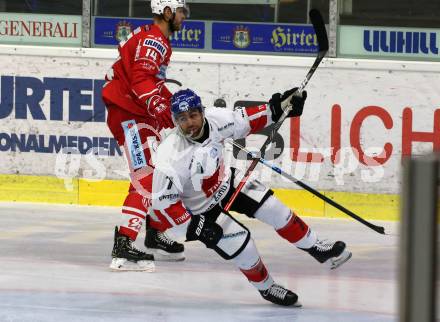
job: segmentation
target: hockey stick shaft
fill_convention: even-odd
[[[256,160],[272,170],[306,190],[339,210],[373,230],[381,234],[385,234],[384,227],[375,225],[369,222],[326,196],[291,175],[275,165],[274,165],[263,158],[257,156],[236,142],[231,140],[229,142],[244,152],[248,155],[254,160]]]
[[[313,64],[299,88],[297,92],[292,95],[301,95],[301,93],[313,75],[328,50],[328,40],[323,19],[318,10],[311,10],[309,14],[318,40],[319,50],[318,54]],[[224,208],[225,211],[229,211],[233,203],[251,175],[258,163],[258,159],[254,159],[239,184]],[[263,156],[267,146],[272,142],[274,137],[286,118],[290,110],[291,106],[284,110],[282,115],[278,121],[274,126],[271,133],[262,146],[260,150],[260,155]]]

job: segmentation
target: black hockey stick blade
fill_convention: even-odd
[[[180,81],[173,79],[167,79],[169,78],[165,79],[165,82],[168,83],[172,83],[178,85],[180,87],[182,87],[182,83]]]
[[[326,30],[324,21],[322,16],[320,12],[316,9],[312,9],[311,11],[310,9],[309,16],[311,21],[317,37],[319,49],[319,52],[327,52],[329,48],[329,44]]]
[[[309,13],[310,19],[312,23],[315,33],[317,37],[319,51],[317,56],[313,64],[299,88],[298,92],[302,92],[306,86],[308,82],[318,67],[320,63],[325,56],[329,48],[328,39],[324,21],[320,12],[316,9],[312,9]]]

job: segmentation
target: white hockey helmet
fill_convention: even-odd
[[[163,14],[166,7],[169,7],[174,14],[178,8],[184,8],[188,17],[189,13],[189,9],[186,4],[186,0],[151,0],[151,5],[152,13],[160,15]]]

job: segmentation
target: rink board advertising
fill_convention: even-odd
[[[217,50],[242,51],[271,52],[279,52],[302,53],[310,54],[318,52],[318,45],[316,35],[311,25],[296,25],[274,24],[235,23],[222,23],[214,22],[212,25],[212,49]]]
[[[185,21],[181,30],[173,34],[171,41],[173,48],[196,49],[230,51],[236,51],[274,53],[315,54],[318,50],[317,40],[313,27],[309,25],[277,24],[216,22],[204,21]],[[126,38],[137,26],[153,23],[149,19],[94,17],[94,46],[114,46]]]
[[[102,45],[115,46],[121,41],[126,40],[128,35],[139,26],[154,23],[151,19],[119,18],[95,17],[94,20],[94,45]],[[173,48],[198,49],[205,49],[205,23],[200,21],[185,21],[180,31],[174,33],[171,37],[171,44]]]
[[[81,46],[82,29],[81,16],[38,14],[32,14],[10,13],[0,12],[0,43],[7,44],[49,45],[66,46]]]
[[[106,117],[106,110],[100,94],[105,80],[100,80],[73,78],[44,78],[13,76],[1,76],[0,81],[1,94],[0,113],[0,120],[10,119],[27,123],[37,121],[31,133],[25,131],[23,126],[13,132],[0,131],[0,151],[40,153],[48,154],[68,152],[85,155],[95,148],[95,153],[112,156],[121,154],[119,146],[113,138],[103,136],[107,131],[93,135],[89,133],[74,133],[75,126],[69,126],[69,124],[93,123],[105,123]]]
[[[350,55],[378,57],[387,57],[418,58],[431,59],[440,60],[440,29],[410,28],[389,27],[347,26],[339,26],[339,31],[340,39],[338,42],[338,55]]]
[[[403,156],[418,155],[440,149],[440,75],[436,64],[420,72],[413,72],[426,65],[408,62],[405,68],[392,62],[383,63],[383,68],[370,69],[361,59],[355,69],[330,65],[319,70],[319,77],[314,77],[307,89],[309,93],[303,116],[286,121],[278,133],[275,155],[266,154],[267,158],[296,177],[312,184],[318,189],[349,189],[360,192],[396,193],[400,176],[399,170]],[[104,83],[103,77],[115,58],[80,58],[73,56],[48,57],[44,55],[32,56],[19,55],[4,55],[0,63],[0,174],[54,175],[63,171],[86,178],[101,173],[100,178],[115,180],[125,177],[126,163],[106,124],[106,110],[101,98],[101,90]],[[196,89],[209,109],[218,98],[224,99],[226,108],[232,108],[239,101],[260,101],[270,98],[273,93],[301,82],[308,68],[302,65],[303,59],[291,57],[299,63],[292,66],[204,63],[198,64],[176,60],[170,67],[168,77],[182,82],[185,87]],[[269,171],[263,181],[270,180],[272,187],[291,189],[295,187]],[[265,135],[249,136],[243,143],[249,148],[258,147],[264,142]],[[64,166],[71,157],[82,161],[80,167]],[[245,168],[247,159],[237,158]],[[95,163],[92,158],[103,158]],[[48,56],[52,49],[47,48]],[[256,171],[263,171],[261,166]]]

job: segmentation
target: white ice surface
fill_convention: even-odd
[[[317,262],[306,253],[296,249],[283,240],[268,225],[240,216],[240,220],[250,229],[265,263],[275,280],[298,294],[303,307],[299,309],[279,307],[263,300],[258,293],[234,266],[197,242],[186,243],[186,260],[182,262],[156,262],[156,272],[111,272],[108,268],[113,241],[113,228],[119,221],[119,210],[116,208],[0,203],[0,321],[242,321],[292,321],[305,322],[330,321],[334,322],[397,321],[397,259],[398,227],[397,223],[379,222],[391,235],[380,235],[356,222],[349,220],[305,219],[321,236],[345,241],[353,254],[352,259],[336,270],[331,270]],[[142,248],[143,234],[136,243]]]

